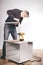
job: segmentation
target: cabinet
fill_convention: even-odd
[[[33,55],[33,43],[32,42],[22,41],[15,42],[9,41],[10,42],[6,42],[6,58],[16,62],[21,63],[32,59]]]

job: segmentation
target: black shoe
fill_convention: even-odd
[[[1,59],[5,59],[5,57],[3,56],[1,56]]]

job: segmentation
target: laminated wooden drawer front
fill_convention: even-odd
[[[13,44],[6,43],[6,50],[8,51],[12,50],[16,50],[19,49],[19,45],[17,44],[15,44],[11,43]]]
[[[14,50],[9,52],[8,50],[6,53],[7,56],[10,56],[18,54],[19,56],[19,51],[18,50]]]

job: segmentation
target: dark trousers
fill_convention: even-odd
[[[11,33],[11,34],[13,38],[13,39],[17,39],[17,36],[16,27],[12,27],[9,25],[5,24],[4,29],[4,40],[8,40],[9,33]],[[4,59],[6,56],[6,43],[4,42],[3,44],[2,55]]]

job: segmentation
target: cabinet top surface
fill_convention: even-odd
[[[9,43],[19,44],[26,43],[32,44],[32,42],[30,41],[25,41],[13,40],[4,40],[4,42]]]

